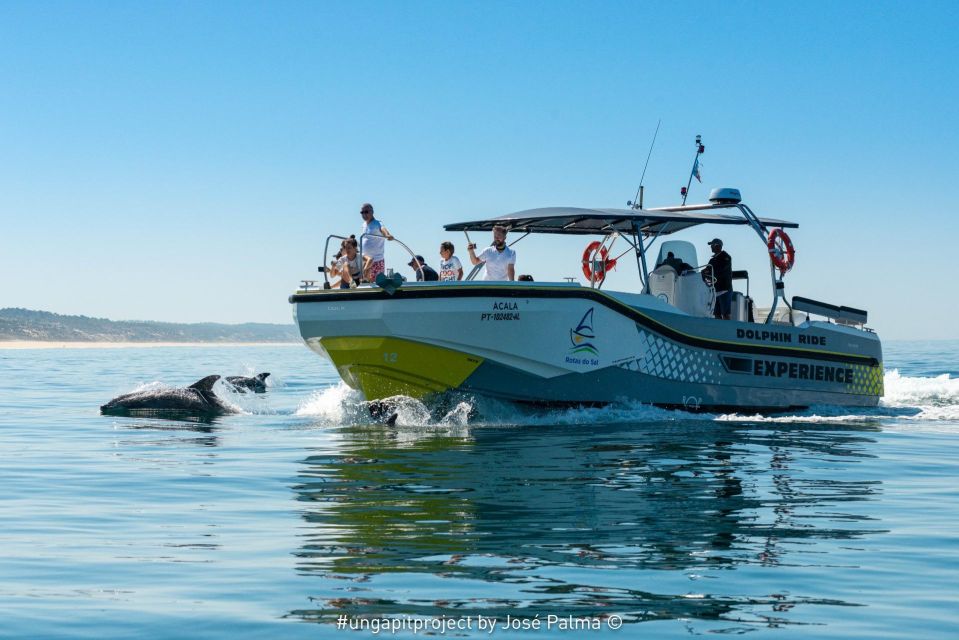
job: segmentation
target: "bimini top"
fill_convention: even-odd
[[[669,234],[700,224],[745,225],[750,223],[734,204],[711,204],[653,209],[600,209],[565,207],[551,207],[526,210],[494,218],[443,225],[446,231],[479,231],[490,230],[497,225],[505,226],[509,231],[578,235],[602,235],[614,232],[633,233],[634,226],[646,234]],[[797,228],[799,224],[775,219],[759,218],[760,222],[767,227]],[[716,213],[723,209],[733,209],[728,213]]]

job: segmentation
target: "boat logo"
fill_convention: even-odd
[[[572,345],[569,350],[569,354],[588,354],[594,356],[598,356],[598,349],[591,341],[596,338],[593,327],[593,316],[594,308],[591,307],[584,315],[575,328],[570,330],[570,339]]]

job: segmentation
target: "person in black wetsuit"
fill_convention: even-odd
[[[704,272],[704,276],[711,278],[716,292],[716,298],[714,313],[714,318],[729,320],[731,316],[732,284],[732,261],[730,255],[723,250],[723,243],[721,239],[715,238],[708,243],[714,255],[709,260],[709,269]]]

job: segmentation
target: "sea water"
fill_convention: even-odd
[[[542,412],[463,396],[434,407],[405,402],[395,428],[372,424],[357,394],[341,384],[331,366],[302,346],[19,350],[0,351],[0,638],[122,638],[551,637],[685,637],[690,634],[747,633],[752,637],[880,638],[957,637],[959,619],[959,342],[887,343],[884,401],[874,410],[817,407],[790,416],[696,415],[635,405]],[[220,382],[215,390],[238,410],[212,422],[100,416],[98,407],[114,396],[147,386],[185,386],[208,374],[233,375],[271,371],[268,393],[239,395]]]

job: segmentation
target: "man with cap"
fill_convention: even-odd
[[[729,320],[731,316],[732,286],[732,263],[730,255],[723,250],[723,243],[721,239],[715,238],[708,243],[713,253],[708,263],[709,269],[704,271],[704,278],[711,278],[716,294],[716,299],[714,311],[714,318]]]
[[[437,272],[426,264],[424,259],[421,255],[417,255],[407,264],[416,272],[416,281],[439,281],[439,276]]]

